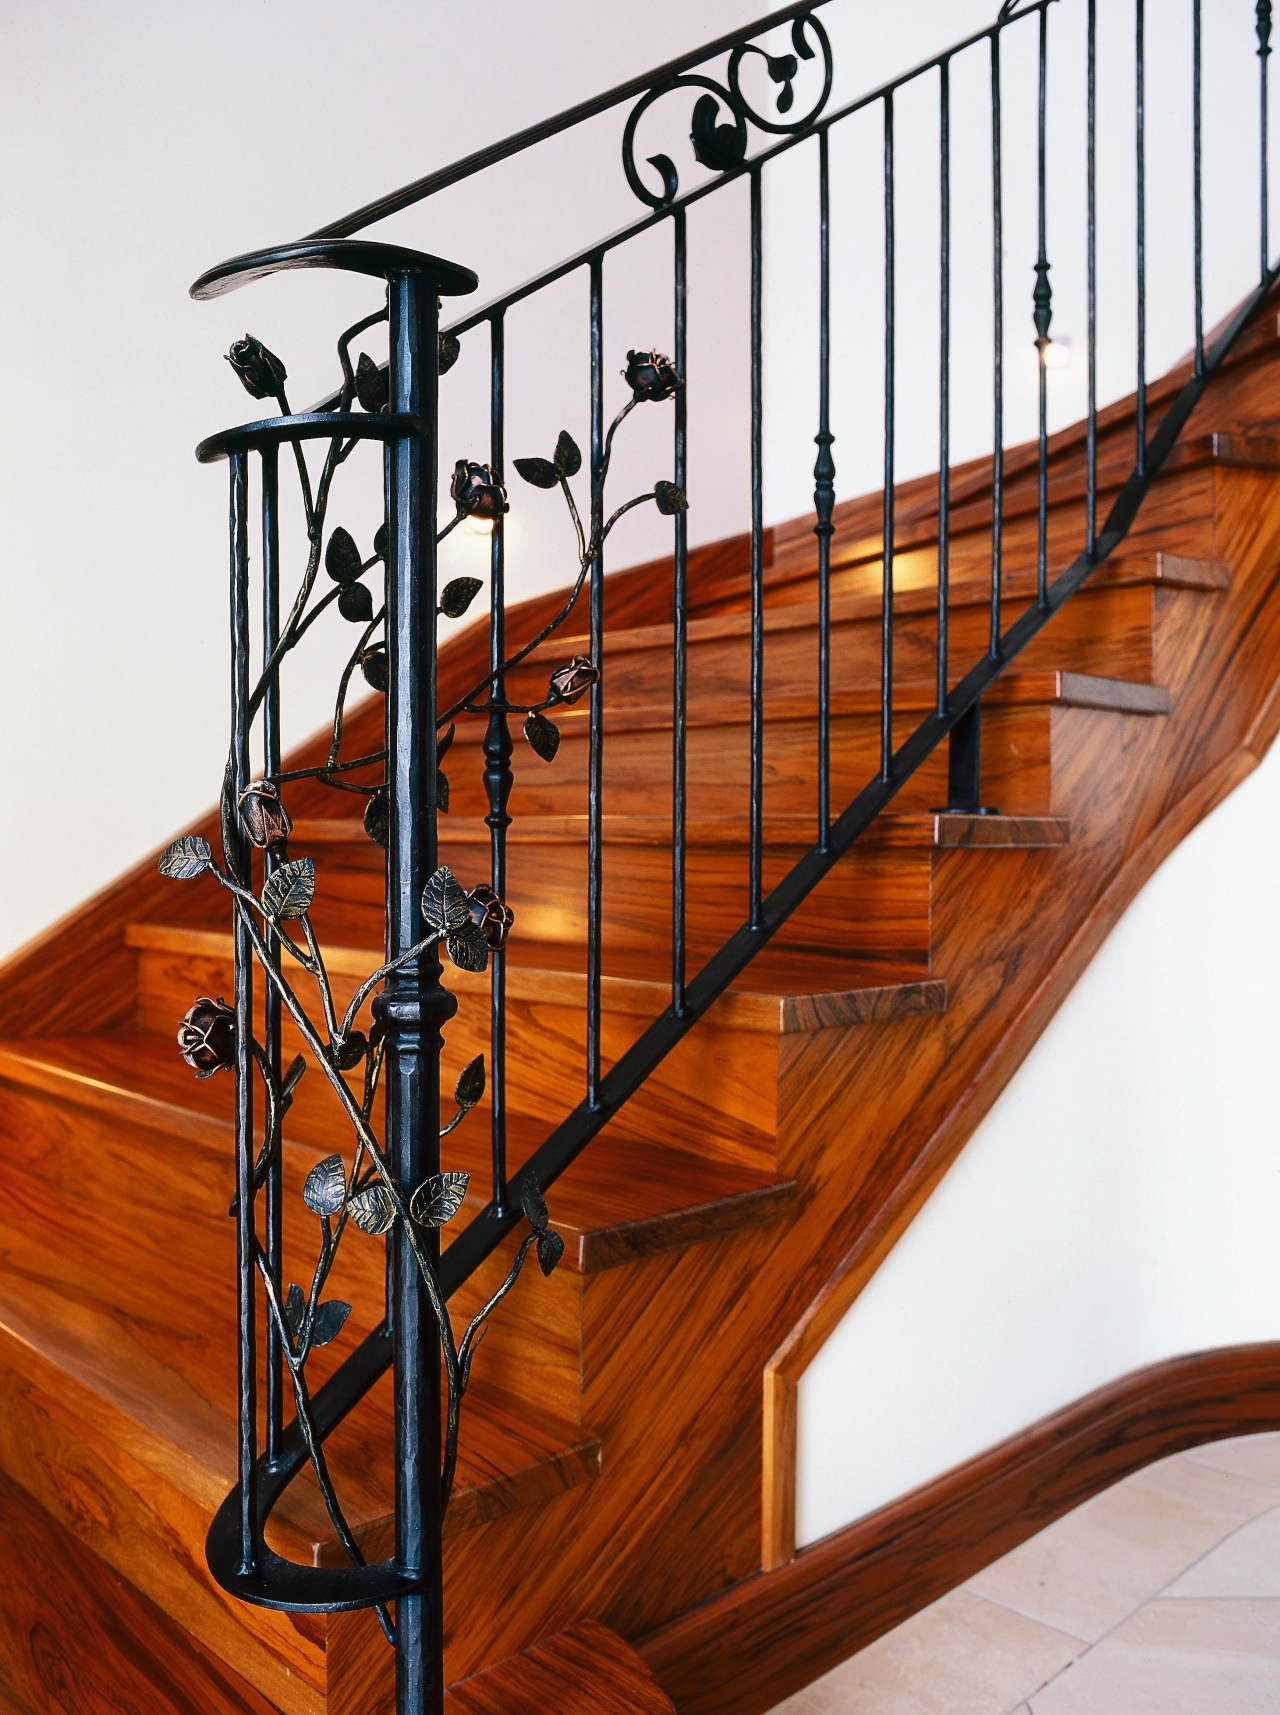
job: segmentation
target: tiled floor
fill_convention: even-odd
[[[1280,1715],[1280,1433],[1214,1443],[1147,1468],[1057,1522],[967,1583],[778,1707],[773,1715]]]

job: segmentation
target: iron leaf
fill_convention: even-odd
[[[389,799],[386,787],[379,787],[369,798],[364,814],[363,823],[366,832],[370,839],[386,849],[389,839]]]
[[[365,353],[360,353],[355,374],[355,387],[358,400],[364,410],[371,413],[380,413],[388,407],[389,395],[387,373]]]
[[[459,968],[478,973],[487,969],[489,946],[482,928],[469,919],[446,936],[446,948],[451,959]]]
[[[321,1347],[333,1341],[341,1331],[351,1311],[351,1305],[342,1300],[330,1300],[318,1306],[313,1320],[311,1343],[312,1347]]]
[[[455,1086],[455,1102],[460,1109],[472,1109],[484,1096],[486,1085],[486,1071],[485,1056],[481,1053],[468,1063],[460,1075]]]
[[[326,550],[325,561],[326,570],[337,583],[344,586],[351,584],[360,576],[362,565],[360,553],[351,535],[343,527],[337,527],[332,534]]]
[[[536,1179],[530,1177],[525,1180],[521,1194],[521,1202],[523,1210],[532,1228],[539,1233],[548,1230],[549,1212],[546,1203]]]
[[[535,711],[528,714],[523,729],[524,736],[537,756],[545,762],[552,762],[557,752],[560,741],[560,731],[556,725],[539,712]]]
[[[287,1070],[280,1086],[280,1098],[283,1103],[287,1103],[306,1070],[306,1060],[300,1053],[293,1060]]]
[[[560,475],[554,462],[543,458],[515,459],[514,464],[519,475],[527,482],[534,486],[544,489],[553,489],[559,484]]]
[[[470,921],[466,894],[448,867],[443,865],[428,880],[424,888],[421,906],[423,917],[429,927],[439,933],[453,932]]]
[[[559,474],[565,477],[571,477],[577,474],[582,464],[582,455],[579,447],[567,431],[562,430],[559,436],[554,456],[554,467]]]
[[[693,109],[691,137],[696,159],[703,165],[715,171],[728,171],[740,165],[745,157],[746,140],[745,129],[731,123],[719,124],[720,105],[715,95],[707,92],[698,101]]]
[[[451,580],[445,587],[441,596],[440,609],[441,613],[450,618],[460,618],[467,610],[473,600],[482,587],[482,580],[474,577],[466,576]]]
[[[306,1307],[306,1298],[300,1286],[296,1283],[290,1283],[283,1308],[283,1313],[286,1329],[291,1336],[296,1338],[301,1327]]]
[[[550,1276],[563,1256],[565,1248],[565,1243],[561,1235],[553,1229],[549,1227],[537,1234],[536,1247],[539,1265],[544,1276]]]
[[[344,1165],[341,1156],[335,1153],[315,1165],[309,1173],[303,1187],[303,1200],[312,1213],[321,1217],[332,1217],[340,1211],[346,1198],[347,1185]]]
[[[437,770],[436,785],[436,801],[437,809],[442,813],[447,814],[449,809],[449,783],[448,778],[442,770]]]
[[[159,861],[160,874],[172,879],[181,880],[191,879],[202,873],[210,865],[212,854],[209,842],[199,835],[187,835],[176,840],[167,847]]]
[[[450,723],[449,727],[437,739],[436,752],[437,762],[442,761],[453,743],[456,732],[456,723]]]
[[[262,907],[267,916],[273,920],[302,918],[306,914],[315,896],[315,872],[314,861],[308,857],[287,861],[273,872],[263,888]]]
[[[387,1188],[380,1182],[368,1186],[348,1201],[347,1208],[352,1220],[360,1230],[374,1237],[381,1236],[390,1230],[395,1223],[396,1213],[395,1205]]]
[[[460,341],[456,335],[446,332],[441,332],[438,337],[438,373],[442,376],[448,372],[456,362],[460,354]]]
[[[469,1184],[469,1175],[464,1172],[441,1172],[425,1180],[415,1191],[410,1202],[410,1214],[414,1221],[421,1225],[432,1227],[443,1226],[456,1215],[464,1200]]]
[[[373,550],[376,557],[385,561],[387,556],[389,544],[388,528],[385,521],[377,527],[373,541]]]
[[[683,489],[668,481],[659,481],[654,487],[654,497],[657,509],[662,515],[671,516],[688,512],[687,495]]]
[[[372,620],[374,611],[371,592],[363,583],[353,582],[344,586],[338,598],[338,607],[342,617],[353,623],[367,624]]]

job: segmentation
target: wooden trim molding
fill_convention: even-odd
[[[767,1572],[785,1565],[796,1554],[797,1395],[801,1378],[941,1180],[1117,922],[1164,860],[1263,760],[1280,730],[1280,686],[1277,682],[1241,743],[1185,792],[1153,830],[1126,858],[999,1044],[935,1133],[925,1142],[913,1166],[849,1250],[766,1366],[764,1376],[761,1566]]]
[[[784,1565],[748,1578],[649,1635],[635,1645],[683,1715],[761,1715],[1077,1505],[1152,1461],[1214,1439],[1280,1428],[1280,1342],[1204,1351],[1150,1366],[1107,1385],[900,1499],[804,1550]]]

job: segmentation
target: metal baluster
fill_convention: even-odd
[[[1047,370],[1046,357],[1052,313],[1052,290],[1049,279],[1050,265],[1047,256],[1046,183],[1047,11],[1043,5],[1039,13],[1037,156],[1038,180],[1038,256],[1035,268],[1036,282],[1033,297],[1038,361],[1037,559],[1037,602],[1042,608],[1047,605],[1047,472],[1048,450],[1047,413]]]
[[[828,132],[824,129],[818,134],[820,239],[819,428],[815,441],[819,449],[814,468],[815,533],[818,544],[818,845],[826,850],[830,828],[830,681],[831,677],[830,556],[835,498],[835,465],[831,450],[834,440],[830,425],[830,201]]]
[[[1136,185],[1137,207],[1136,221],[1137,249],[1137,376],[1136,402],[1137,473],[1140,478],[1146,474],[1147,420],[1146,379],[1146,262],[1145,209],[1146,199],[1145,176],[1145,0],[1135,0],[1136,22]]]
[[[391,410],[423,419],[427,432],[397,437],[387,451],[388,526],[387,597],[388,686],[386,707],[390,818],[387,860],[388,948],[394,957],[415,946],[421,935],[420,901],[425,882],[437,867],[436,790],[436,519],[438,334],[437,289],[431,280],[405,274],[389,282]],[[443,1715],[441,1399],[438,1331],[409,1236],[399,1223],[395,1230],[394,1382],[396,1413],[395,1554],[403,1571],[424,1578],[422,1592],[396,1602],[397,1715]],[[456,1000],[440,987],[441,963],[432,948],[391,973],[374,1009],[386,1028],[385,1090],[387,1139],[397,1182],[408,1191],[439,1170],[440,1029],[456,1009]],[[439,1261],[439,1230],[420,1225],[414,1239],[432,1263]]]
[[[1201,47],[1201,28],[1199,24],[1199,0],[1191,0],[1191,191],[1194,208],[1194,268],[1196,272],[1196,375],[1205,375],[1205,241],[1205,206],[1201,192],[1201,154],[1199,150],[1199,51]]]
[[[892,774],[894,536],[895,400],[895,266],[894,115],[892,91],[884,99],[884,195],[885,243],[884,312],[885,316],[883,550],[881,638],[881,779],[887,782]]]
[[[491,887],[499,899],[506,900],[507,831],[512,819],[507,808],[513,781],[511,766],[513,746],[507,713],[505,675],[500,669],[505,658],[505,590],[504,519],[501,514],[493,521],[491,541],[490,647],[490,698],[495,706],[489,716],[484,743],[484,781],[489,807],[485,820],[491,834]],[[490,954],[491,1012],[489,1082],[491,1105],[492,1200],[497,1214],[505,1210],[507,1191],[506,1136],[506,950],[497,948]],[[499,313],[490,321],[491,365],[490,394],[491,422],[490,465],[500,478],[504,469],[505,318]]]
[[[989,652],[993,659],[1000,656],[1002,575],[1003,488],[1003,208],[1000,34],[998,30],[991,37],[991,74],[993,201],[993,419],[992,534]]]
[[[1268,63],[1271,52],[1272,12],[1271,0],[1257,0],[1255,12],[1260,68],[1260,242],[1261,278],[1265,279],[1270,268],[1269,249],[1269,108]]]
[[[587,964],[586,979],[586,1094],[589,1107],[598,1106],[601,1077],[602,915],[602,764],[603,682],[597,677],[589,692]],[[590,319],[592,530],[598,533],[604,518],[601,473],[605,432],[603,397],[603,263],[598,256],[590,264]],[[590,570],[589,593],[590,659],[597,668],[602,667],[604,614],[603,549],[597,551]]]
[[[1092,556],[1096,552],[1097,538],[1097,349],[1096,116],[1096,0],[1088,0],[1087,23],[1087,346],[1086,509],[1087,552]]]
[[[673,520],[673,763],[672,786],[672,1007],[678,1017],[684,1010],[686,974],[686,871],[687,787],[686,783],[687,709],[688,535],[686,514],[678,511]],[[687,237],[685,212],[682,208],[673,215],[674,331],[674,365],[685,383],[674,395],[674,483],[687,492]]]
[[[750,169],[750,230],[751,270],[750,302],[751,446],[751,670],[749,854],[749,921],[754,928],[760,924],[763,898],[764,674],[762,424],[762,311],[763,265],[762,242],[762,187],[759,167]]]
[[[253,1101],[253,950],[247,924],[238,908],[233,915],[236,1044],[234,1072],[239,1420],[238,1429],[241,1573],[253,1573],[262,1547],[257,1522],[257,1316]],[[239,821],[238,802],[250,779],[250,672],[248,454],[236,451],[229,460],[231,573],[232,745],[229,775],[230,803],[225,807],[223,831],[228,865],[237,883],[250,887],[250,848]]]
[[[274,651],[279,631],[279,540],[278,447],[265,445],[261,451],[263,570],[262,653],[264,669]],[[267,1268],[282,1301],[283,1196],[281,1151],[279,1147],[267,1165],[264,1190],[264,1246]],[[273,1316],[266,1320],[266,1449],[269,1460],[278,1457],[283,1427],[284,1405],[283,1347]],[[267,682],[262,700],[264,776],[270,780],[280,773],[282,752],[279,675]],[[264,984],[264,1053],[274,1076],[281,1076],[281,999],[273,983]],[[268,926],[263,934],[267,952],[274,964],[279,960],[278,938]],[[264,855],[264,883],[283,859],[275,849],[268,849]]]
[[[946,714],[948,686],[950,472],[951,242],[950,107],[950,61],[945,59],[940,66],[940,307],[938,550],[936,697],[936,711],[941,717]]]

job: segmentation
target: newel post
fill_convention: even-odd
[[[390,828],[387,852],[387,957],[394,960],[422,939],[421,899],[426,881],[437,867],[436,726],[438,300],[436,281],[407,272],[388,279],[390,411],[418,418],[421,430],[388,443],[385,463],[388,546],[386,574],[388,682],[386,713]],[[397,1715],[444,1715],[441,1535],[442,1531],[440,1354],[436,1322],[405,1223],[399,1223],[391,1241],[391,1293],[388,1306],[394,1342],[396,1472],[395,1553],[402,1570],[422,1579],[422,1592],[397,1603]],[[456,999],[441,986],[441,964],[433,948],[394,971],[374,1009],[386,1032],[386,1138],[397,1182],[411,1188],[439,1170],[441,1028],[456,1011]],[[438,1262],[439,1231],[419,1227],[415,1241]]]

